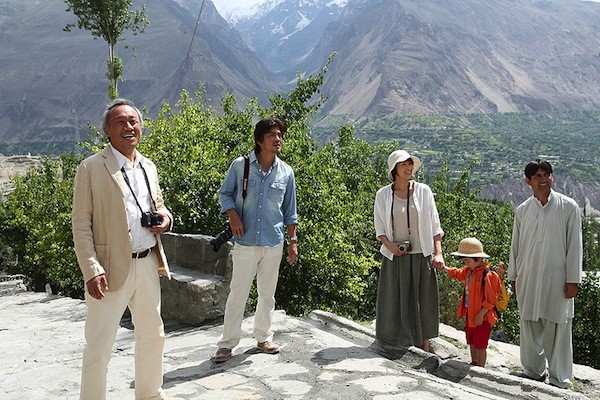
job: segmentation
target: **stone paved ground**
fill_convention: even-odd
[[[276,341],[283,346],[279,355],[266,355],[257,352],[250,336],[252,318],[245,319],[243,326],[245,336],[230,361],[216,366],[211,360],[221,328],[219,324],[192,327],[167,323],[164,386],[169,398],[182,400],[205,399],[231,400],[238,399],[377,399],[571,399],[600,398],[600,372],[590,368],[577,366],[575,390],[560,390],[545,384],[522,379],[509,374],[514,371],[518,353],[517,346],[494,343],[490,351],[490,369],[468,367],[466,348],[438,338],[433,345],[436,355],[425,353],[417,349],[384,349],[373,343],[372,330],[327,313],[315,312],[305,318],[294,318],[277,311],[275,319]],[[15,281],[0,283],[0,398],[4,400],[69,400],[78,398],[85,306],[81,301],[38,293],[25,292]],[[114,353],[109,366],[108,400],[133,399],[133,332],[128,321],[124,320],[118,334]],[[444,327],[443,335],[464,342],[461,332]]]

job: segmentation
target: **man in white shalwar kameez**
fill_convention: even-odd
[[[528,164],[525,169],[525,181],[532,189],[533,195],[516,208],[512,237],[508,276],[517,299],[520,313],[520,354],[524,377],[544,381],[547,371],[550,385],[566,389],[571,382],[573,365],[572,344],[572,319],[574,315],[574,301],[582,275],[582,237],[580,209],[574,200],[552,190],[552,166],[546,160],[537,160]]]

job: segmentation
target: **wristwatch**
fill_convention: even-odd
[[[297,242],[298,237],[297,236],[297,235],[290,237],[289,240],[290,244],[292,242]]]

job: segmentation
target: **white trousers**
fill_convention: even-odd
[[[160,313],[160,286],[158,272],[158,259],[153,251],[147,257],[140,259],[132,259],[130,272],[124,285],[116,291],[105,292],[105,297],[101,300],[94,299],[86,292],[85,297],[88,311],[85,326],[85,336],[86,344],[84,348],[80,400],[105,400],[108,365],[121,318],[126,307],[129,306],[134,326],[135,344],[135,399],[163,399],[164,395],[162,390],[163,376],[163,352],[165,339],[163,322]]]
[[[558,324],[548,320],[541,319],[537,321],[521,320],[520,333],[520,358],[526,375],[532,378],[541,378],[545,373],[547,365],[550,384],[560,387],[565,388],[571,383],[573,364],[572,337],[572,319],[568,319],[566,324]]]
[[[233,250],[233,270],[224,318],[223,334],[218,342],[218,347],[232,349],[239,343],[241,336],[241,326],[246,304],[251,286],[256,275],[257,282],[258,300],[254,320],[253,334],[258,342],[272,341],[273,335],[271,328],[272,315],[275,308],[275,293],[283,250],[283,242],[276,247],[244,246],[235,243]]]

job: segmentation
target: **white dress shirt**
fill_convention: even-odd
[[[151,198],[140,163],[144,157],[136,149],[136,157],[133,163],[121,153],[111,146],[120,168],[124,169],[131,185],[131,189],[135,192],[135,196],[144,212],[151,211]],[[141,226],[141,212],[130,189],[126,186],[125,195],[126,210],[128,218],[129,230],[132,242],[132,253],[136,253],[154,247],[157,242],[156,237],[147,229]]]

